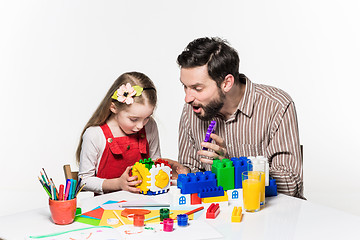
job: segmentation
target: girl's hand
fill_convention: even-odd
[[[130,176],[130,173],[132,166],[128,166],[130,167],[127,167],[123,174],[117,179],[120,187],[120,189],[131,192],[136,193],[140,193],[141,190],[138,188],[136,188],[136,185],[140,184],[142,182],[141,180],[137,180],[137,176]]]
[[[217,143],[202,142],[200,146],[208,148],[208,150],[199,150],[197,153],[198,155],[208,157],[206,158],[202,157],[201,159],[200,157],[200,161],[207,164],[212,164],[214,159],[218,159],[223,160],[221,159],[227,158],[227,151],[225,141],[219,136],[213,133],[209,136]],[[209,151],[209,150],[213,150],[214,151]]]

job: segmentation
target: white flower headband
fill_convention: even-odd
[[[112,99],[114,99],[122,103],[131,104],[134,102],[133,96],[134,97],[139,96],[142,94],[143,90],[153,89],[156,90],[153,88],[143,88],[137,85],[133,86],[132,87],[130,83],[125,84],[121,85],[119,89],[115,91],[113,95],[112,94]]]

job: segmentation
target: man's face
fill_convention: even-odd
[[[180,74],[180,79],[184,87],[185,95],[185,102],[191,105],[195,114],[201,119],[205,121],[210,120],[220,111],[224,104],[225,95],[218,87],[216,83],[208,74],[207,69],[207,65],[191,68],[182,68]]]

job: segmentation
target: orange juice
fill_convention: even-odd
[[[264,205],[265,203],[265,172],[261,171],[251,171],[249,172],[248,173],[248,178],[255,179],[259,178],[258,177],[258,172],[260,175],[260,205]]]
[[[261,189],[260,172],[244,172],[243,175],[242,188],[243,186],[243,197],[244,209],[248,212],[255,212],[259,210],[260,210],[260,197]]]

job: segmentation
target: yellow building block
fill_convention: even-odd
[[[228,196],[226,191],[224,191],[224,196],[213,197],[203,198],[201,199],[203,203],[208,203],[219,202],[223,202],[228,201]]]
[[[231,222],[241,222],[242,216],[242,209],[241,207],[237,207],[235,206],[233,210],[231,218]]]
[[[164,170],[159,170],[158,174],[155,177],[156,180],[155,185],[156,186],[162,189],[166,187],[168,185],[169,181],[169,177],[166,172],[162,171]]]

